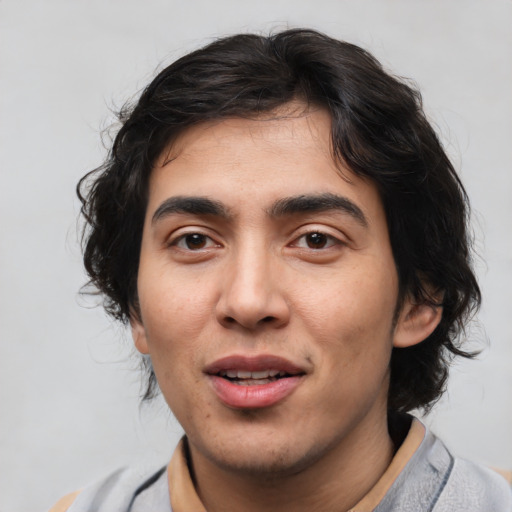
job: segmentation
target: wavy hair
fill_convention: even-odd
[[[92,285],[104,296],[104,308],[113,317],[126,323],[133,315],[138,316],[137,276],[143,224],[148,196],[148,181],[155,160],[172,140],[188,127],[208,120],[238,117],[252,117],[271,112],[295,99],[327,109],[332,117],[331,139],[333,156],[357,174],[373,181],[378,188],[385,208],[391,244],[399,278],[399,302],[408,296],[421,303],[443,308],[442,319],[433,333],[420,344],[407,348],[394,348],[392,352],[388,406],[391,411],[406,412],[416,408],[428,410],[444,391],[450,362],[454,356],[474,356],[460,347],[464,326],[480,304],[480,291],[471,266],[471,238],[468,231],[469,205],[466,193],[435,132],[424,115],[420,93],[408,83],[387,73],[373,56],[358,46],[336,40],[313,30],[293,29],[267,36],[246,34],[222,38],[177,60],[158,74],[133,105],[127,105],[118,113],[121,126],[103,165],[83,177],[77,188],[85,221],[83,235],[84,263]],[[156,379],[149,363],[145,399],[151,398],[156,390]],[[442,296],[442,305],[435,299]]]

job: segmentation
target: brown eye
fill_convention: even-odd
[[[207,244],[208,237],[201,234],[195,233],[193,234],[189,234],[184,237],[184,242],[187,248],[192,250],[197,249],[203,249]]]
[[[200,233],[189,233],[183,235],[174,241],[171,245],[178,247],[178,248],[190,251],[195,251],[204,249],[208,249],[216,246],[215,242],[208,236]]]
[[[312,249],[322,249],[327,245],[329,237],[323,233],[313,232],[305,235],[306,241],[307,246]]]
[[[337,238],[329,234],[324,233],[319,231],[312,231],[308,233],[305,233],[295,240],[292,244],[292,246],[303,249],[317,250],[320,251],[324,249],[328,249],[340,245],[344,243]]]

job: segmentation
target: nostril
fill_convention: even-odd
[[[268,323],[274,320],[274,317],[272,316],[267,316],[262,319],[261,320],[262,323]]]

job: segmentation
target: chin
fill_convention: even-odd
[[[260,446],[258,449],[250,452],[246,449],[244,454],[239,452],[230,457],[225,454],[215,460],[216,465],[227,471],[234,472],[238,474],[262,478],[270,478],[290,476],[299,473],[311,464],[309,458],[306,454],[296,454],[282,449],[276,450],[270,448],[262,450]]]
[[[208,448],[202,453],[216,466],[226,471],[258,478],[270,479],[298,474],[316,462],[328,450],[329,446],[308,446],[308,440],[304,438],[304,443],[291,441],[291,435],[279,436],[274,431],[271,437],[267,436],[263,437],[248,435],[237,440],[230,439],[216,446]]]

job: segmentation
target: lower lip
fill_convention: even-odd
[[[269,383],[258,385],[238,385],[224,378],[214,375],[210,376],[214,391],[222,402],[231,407],[235,408],[252,409],[268,407],[273,405],[281,401],[292,393],[299,384],[301,380],[301,376],[297,376],[282,378]]]

